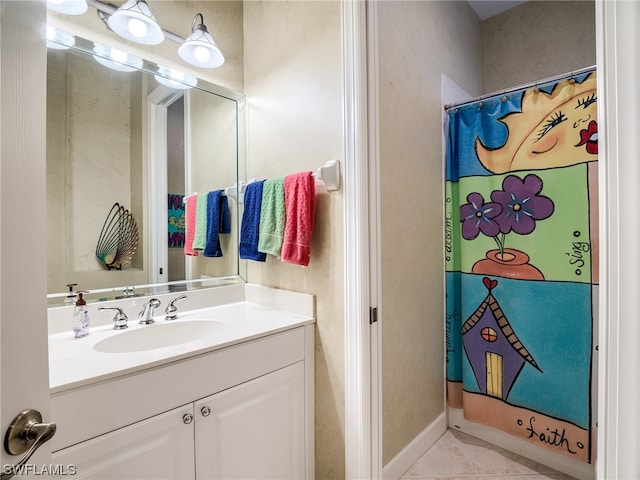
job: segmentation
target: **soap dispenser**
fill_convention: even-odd
[[[73,314],[72,323],[73,332],[75,338],[81,338],[89,335],[89,314],[86,306],[86,302],[83,298],[83,293],[87,292],[77,291],[78,299],[76,302]]]

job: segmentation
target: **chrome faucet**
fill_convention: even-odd
[[[159,299],[153,298],[143,305],[143,309],[139,315],[140,321],[139,319],[139,324],[149,325],[154,323],[153,314],[154,308],[158,307],[161,303]]]
[[[182,296],[177,297],[170,301],[168,305],[165,310],[165,320],[175,320],[177,317],[177,307],[174,305],[176,301],[183,299],[184,299],[188,296],[185,295],[180,295]]]
[[[128,328],[127,322],[128,318],[122,309],[118,307],[99,307],[99,310],[114,310],[118,311],[114,314],[113,321],[113,325],[114,323],[113,329],[116,330],[124,329]]]

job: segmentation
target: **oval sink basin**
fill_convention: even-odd
[[[155,324],[137,329],[123,332],[104,339],[94,345],[94,350],[104,353],[129,353],[170,347],[199,340],[225,328],[226,324],[222,322],[210,320],[194,320],[185,322]]]

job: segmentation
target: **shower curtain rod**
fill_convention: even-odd
[[[445,111],[457,107],[473,103],[481,100],[501,95],[532,87],[540,86],[555,82],[559,80],[592,71],[595,71],[596,65],[587,67],[559,75],[521,85],[507,89],[498,91],[483,95],[464,101],[456,103],[448,104],[444,106]]]

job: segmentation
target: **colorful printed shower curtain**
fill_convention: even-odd
[[[463,409],[465,419],[495,427],[532,443],[586,462],[594,462],[592,391],[598,288],[598,184],[597,97],[595,72],[589,72],[564,80],[447,110],[446,199],[446,305],[448,401],[450,406]]]

